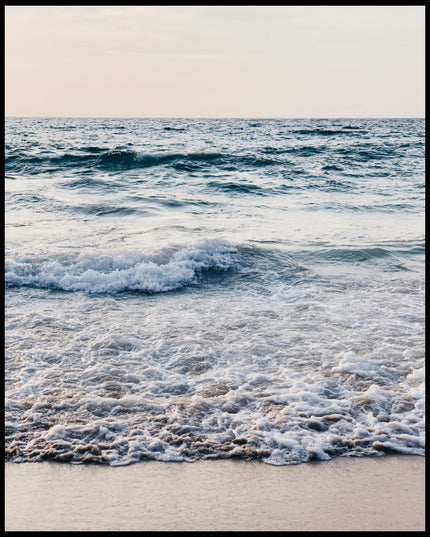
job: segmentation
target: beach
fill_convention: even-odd
[[[5,199],[5,320],[4,395],[5,530],[38,532],[347,531],[425,531],[425,180],[426,132],[424,98],[425,6],[23,6],[6,6]]]
[[[423,119],[322,119],[17,117],[6,121],[5,396],[6,528],[10,531],[391,531],[424,529],[425,382],[425,231],[424,226],[425,124]]]
[[[285,466],[274,466],[255,461],[215,460],[186,463],[166,463],[151,461],[119,467],[96,465],[76,465],[47,462],[39,463],[5,463],[5,531],[284,531],[425,531],[424,471],[426,458],[414,456],[384,456],[380,457],[343,458]]]

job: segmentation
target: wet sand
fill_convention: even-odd
[[[179,463],[144,462],[124,467],[113,467],[51,463],[5,463],[5,531],[128,531],[327,531],[425,531],[424,457],[404,456],[387,456],[375,458],[339,458],[328,461],[278,467],[258,462],[219,460]]]

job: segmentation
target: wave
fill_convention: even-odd
[[[383,259],[388,258],[392,255],[388,250],[381,247],[371,247],[367,248],[330,248],[321,250],[315,257],[322,258],[326,261],[357,262],[365,262],[377,259]]]
[[[361,131],[354,130],[350,131],[323,129],[310,130],[302,129],[293,132],[296,136],[302,134],[308,136],[305,142],[292,145],[285,141],[281,146],[271,145],[242,149],[236,152],[210,151],[162,151],[146,152],[132,149],[132,143],[109,149],[105,146],[87,145],[65,149],[58,146],[51,151],[42,151],[38,153],[22,151],[12,147],[6,150],[5,161],[5,173],[25,173],[32,174],[71,171],[85,172],[95,170],[110,172],[165,166],[181,171],[201,171],[214,166],[229,171],[279,166],[295,166],[294,157],[313,157],[324,153],[341,159],[342,165],[372,161],[391,159],[401,157],[410,152],[410,145],[402,143],[364,144],[330,146],[329,136],[341,135],[350,136]],[[325,143],[314,143],[313,135],[326,136]],[[333,170],[330,166],[327,171]]]
[[[322,167],[323,172],[324,171],[343,171],[343,168],[339,166],[335,165],[326,165]]]
[[[212,189],[224,191],[228,192],[247,193],[251,193],[263,195],[267,189],[261,187],[250,183],[240,183],[228,182],[212,181],[208,182],[206,186]]]
[[[386,243],[370,245],[361,247],[345,246],[333,247],[321,245],[314,249],[304,250],[296,252],[296,256],[303,262],[312,266],[316,264],[344,264],[359,265],[363,266],[376,264],[380,265],[382,270],[396,271],[400,270],[405,271],[409,270],[405,264],[411,256],[422,255],[425,253],[425,246],[422,241],[405,241],[405,243]]]
[[[204,239],[189,247],[178,250],[166,258],[163,254],[158,254],[158,259],[136,254],[122,255],[108,255],[82,254],[75,258],[65,255],[47,259],[27,258],[6,259],[5,268],[5,287],[18,287],[23,286],[89,293],[117,293],[127,291],[138,291],[150,294],[175,290],[196,283],[199,276],[206,272],[226,271],[233,268],[238,260],[237,249],[227,241],[219,239]]]
[[[293,130],[294,134],[306,135],[329,136],[340,135],[344,136],[345,135],[366,134],[368,132],[365,130],[360,130],[356,127],[344,127],[340,129],[323,129],[319,128],[311,129],[302,129],[294,131]],[[353,129],[353,132],[349,132],[350,129]]]
[[[371,146],[365,145],[350,147],[343,147],[338,149],[337,152],[339,156],[351,159],[359,164],[362,162],[377,160],[383,160],[397,158],[400,154],[399,150],[400,146],[397,144],[392,144],[376,145]]]
[[[357,246],[338,246],[322,243],[310,248],[300,249],[287,253],[281,249],[247,244],[234,245],[223,239],[203,239],[187,247],[164,249],[150,255],[134,251],[112,253],[56,254],[46,258],[35,256],[5,256],[5,288],[27,287],[89,293],[116,293],[135,291],[150,294],[172,291],[201,283],[203,278],[210,278],[214,282],[215,275],[232,271],[247,279],[249,285],[261,283],[270,287],[277,281],[289,281],[292,285],[300,281],[307,273],[318,265],[352,265],[369,266],[380,265],[382,271],[411,271],[408,266],[415,256],[425,254],[425,240]]]
[[[319,146],[301,146],[297,147],[287,148],[286,152],[293,155],[305,157],[316,155],[324,152],[327,151],[327,146],[323,145]]]
[[[185,132],[186,130],[186,129],[182,127],[178,127],[166,126],[162,128],[166,131]]]
[[[240,169],[244,166],[260,167],[281,164],[279,160],[260,156],[256,154],[228,154],[217,152],[191,152],[177,153],[173,152],[145,153],[127,149],[118,149],[110,150],[94,147],[87,147],[76,150],[80,152],[68,152],[57,155],[53,154],[43,155],[9,154],[5,160],[5,172],[24,172],[34,174],[49,171],[55,171],[66,168],[76,168],[89,169],[94,168],[109,171],[140,168],[146,168],[169,165],[179,170],[199,169],[203,166],[210,166],[214,165],[228,169]]]

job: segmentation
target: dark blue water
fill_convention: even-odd
[[[176,460],[223,457],[258,458],[272,464],[288,464],[340,456],[381,455],[388,452],[424,454],[424,119],[381,120],[155,119],[7,118],[5,143],[6,241],[6,459],[19,462],[48,460],[125,464],[147,459]]]

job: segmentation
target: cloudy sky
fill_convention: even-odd
[[[74,6],[6,6],[5,103],[7,116],[197,117],[424,117],[424,6]]]

